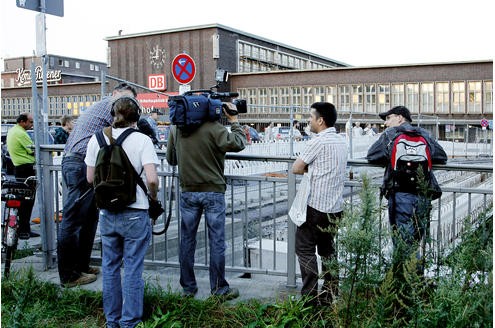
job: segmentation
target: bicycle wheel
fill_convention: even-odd
[[[4,273],[4,277],[7,278],[9,277],[11,264],[13,260],[17,245],[12,245],[14,246],[6,246],[5,259]]]

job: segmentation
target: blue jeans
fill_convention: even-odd
[[[108,327],[135,327],[141,320],[143,312],[144,292],[144,281],[142,277],[144,266],[144,260],[151,236],[151,225],[147,210],[128,209],[124,211],[116,213],[105,210],[100,210],[100,228],[102,240],[103,305]],[[124,266],[123,282],[121,282],[121,269],[122,261]]]
[[[212,294],[226,294],[229,290],[229,285],[225,279],[225,252],[226,248],[225,239],[225,197],[223,193],[215,192],[182,192],[180,199],[181,227],[180,256],[180,283],[185,292],[195,293],[197,290],[197,285],[194,272],[195,251],[197,242],[196,235],[203,211],[204,211],[208,230],[209,247],[210,251],[209,266],[210,287]]]
[[[418,248],[425,235],[426,230],[429,226],[429,222],[431,209],[431,202],[426,198],[413,194],[401,192],[396,192],[391,194],[388,200],[389,221],[392,228],[392,238],[394,249],[394,257],[395,261],[403,262],[409,258]],[[417,259],[420,260],[419,252],[417,252]]]
[[[94,198],[94,194],[92,186],[87,183],[86,176],[86,168],[83,155],[77,156],[64,157],[62,161],[62,172],[63,182],[66,189],[63,207],[63,218],[59,227],[57,249],[59,275],[61,283],[71,282],[79,278],[82,272],[87,272],[98,222],[98,213]]]

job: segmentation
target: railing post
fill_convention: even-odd
[[[288,216],[287,221],[288,228],[287,239],[287,287],[295,288],[297,286],[296,281],[296,266],[295,243],[295,234],[296,226]],[[291,168],[293,163],[288,163],[288,203],[287,214],[294,200],[296,192],[296,177]]]
[[[43,196],[40,200],[42,201],[41,210],[41,232],[42,250],[45,266],[45,270],[53,268],[55,265],[55,259],[54,252],[56,248],[56,242],[54,224],[54,206],[53,201],[55,198],[54,190],[50,168],[53,163],[52,152],[40,150],[40,165],[43,177],[42,182],[38,190]]]

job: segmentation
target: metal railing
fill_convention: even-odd
[[[227,165],[240,168],[238,172],[246,172],[243,167],[266,165],[267,172],[250,175],[236,174],[233,168],[227,176],[228,186],[225,196],[227,206],[226,233],[227,248],[226,255],[226,270],[248,274],[257,273],[287,277],[287,286],[295,286],[299,268],[296,266],[295,243],[295,233],[296,227],[287,217],[288,210],[295,196],[299,179],[290,170],[295,157],[285,156],[267,156],[232,154],[227,154]],[[431,234],[435,241],[434,252],[439,256],[462,236],[463,221],[467,218],[474,221],[481,212],[491,208],[493,195],[492,178],[493,168],[491,164],[464,165],[454,164],[434,166],[437,176],[442,184],[443,196],[432,203],[433,207],[431,225]],[[171,223],[167,233],[160,235],[154,235],[145,261],[146,265],[162,267],[179,267],[178,257],[180,236],[179,190],[177,174],[172,172],[165,159],[165,150],[156,150],[162,163],[158,171],[161,186],[159,195],[166,211],[153,229],[162,230],[164,218],[172,207]],[[44,182],[38,192],[43,192],[45,201],[41,206],[41,216],[42,248],[46,268],[54,268],[56,260],[55,254],[58,223],[58,217],[62,209],[63,197],[60,172],[60,158],[54,157],[55,153],[63,150],[61,145],[43,145],[41,149],[41,166]],[[206,224],[203,219],[197,235],[196,268],[208,269],[208,241]],[[365,172],[378,180],[375,185],[380,183],[383,169],[369,164],[364,160],[348,160],[348,166],[355,176],[361,172]],[[361,182],[348,180],[345,184],[345,198],[351,205],[358,201],[358,192],[361,187]],[[94,245],[93,259],[97,261],[101,259],[99,234]],[[384,227],[388,227],[388,219],[383,216],[377,219]],[[459,184],[460,180],[467,181],[465,185]]]

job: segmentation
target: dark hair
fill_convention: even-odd
[[[130,97],[122,97],[115,100],[112,106],[112,110],[114,117],[114,121],[112,125],[115,128],[121,128],[128,127],[139,120],[139,116],[141,112],[139,105],[135,99]]]
[[[127,90],[132,92],[135,98],[137,95],[137,93],[135,88],[127,83],[123,82],[120,82],[114,89],[114,91],[120,91]]]
[[[25,122],[28,121],[29,117],[28,119],[29,113],[21,113],[16,120],[17,123]]]
[[[335,107],[333,104],[326,102],[316,102],[311,105],[311,108],[314,108],[319,117],[322,117],[327,127],[333,127],[337,119],[337,112]]]
[[[65,114],[60,118],[60,122],[62,126],[64,126],[71,122],[73,119],[73,117],[69,115]]]

